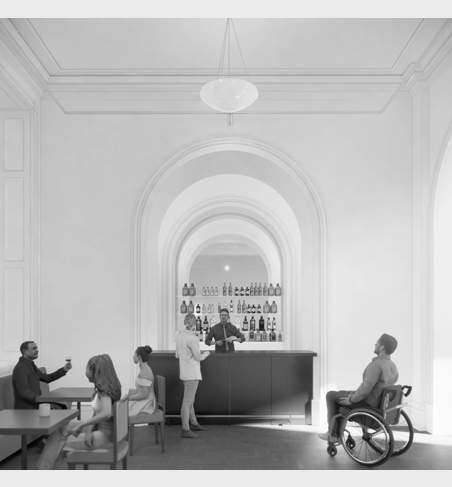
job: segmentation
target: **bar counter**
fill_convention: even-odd
[[[201,363],[202,380],[199,385],[195,403],[196,414],[212,421],[223,422],[250,419],[286,419],[311,425],[311,404],[313,392],[313,358],[317,353],[310,351],[291,351],[287,350],[269,351],[253,351],[237,351],[229,353],[212,353],[209,357]],[[155,375],[159,374],[166,377],[166,412],[169,419],[178,420],[183,393],[183,386],[179,378],[179,364],[174,351],[157,351],[152,353],[149,363]]]

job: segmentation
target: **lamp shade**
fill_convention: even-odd
[[[203,85],[200,92],[201,100],[214,110],[226,113],[235,113],[248,107],[258,99],[258,91],[255,85],[245,80],[234,78],[219,78]]]

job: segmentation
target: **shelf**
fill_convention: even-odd
[[[281,298],[282,296],[283,295],[275,296],[254,296],[256,295],[250,296],[224,296],[220,295],[216,296],[205,296],[201,295],[189,296],[184,296],[180,295],[182,296],[178,296],[178,299],[215,299],[219,300],[226,299],[226,300],[237,299],[243,300],[244,299],[256,299],[254,298],[261,299],[265,299],[267,300],[277,298]]]

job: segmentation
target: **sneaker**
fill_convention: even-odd
[[[202,426],[198,423],[196,424],[190,424],[190,427],[192,431],[205,431],[206,429],[206,428]]]
[[[331,435],[330,436],[329,432],[324,432],[326,433],[319,434],[318,437],[323,440],[332,443],[337,443],[339,442],[339,438],[337,436]]]
[[[191,431],[190,430],[186,430],[182,429],[181,432],[181,437],[184,438],[197,438],[197,435]]]

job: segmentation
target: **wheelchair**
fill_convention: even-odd
[[[411,420],[403,408],[402,400],[411,393],[412,386],[393,385],[383,389],[379,407],[374,409],[359,407],[355,409],[340,407],[338,414],[334,416],[329,434],[333,431],[337,421],[339,421],[339,442],[328,442],[327,451],[332,458],[337,454],[337,446],[341,444],[345,451],[353,460],[362,465],[372,467],[382,464],[392,456],[402,455],[412,446],[414,435],[414,430]]]

